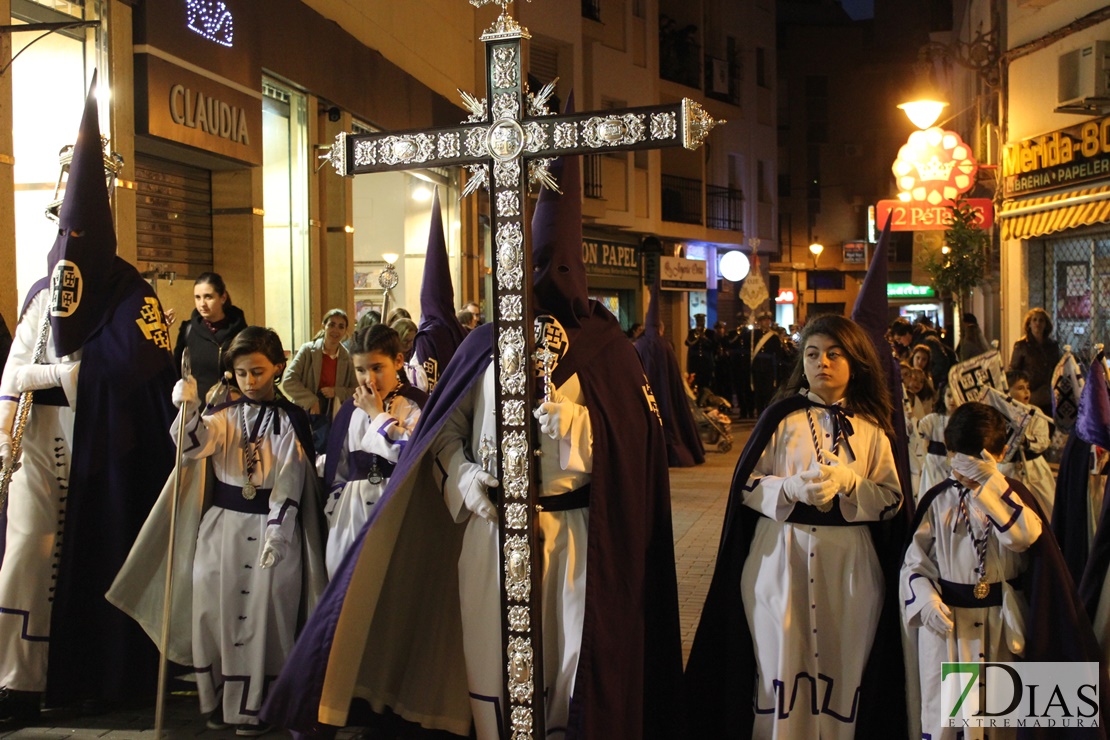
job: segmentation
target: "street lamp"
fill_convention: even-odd
[[[814,273],[810,273],[813,280],[813,290],[814,294],[813,299],[813,305],[816,306],[817,302],[817,289],[815,272],[817,269],[820,256],[824,249],[823,245],[815,242],[808,246],[813,257],[814,267]]]

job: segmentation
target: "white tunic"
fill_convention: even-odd
[[[911,486],[910,490],[916,492],[921,484],[920,480],[924,462],[925,450],[921,444],[915,431],[916,424],[925,416],[923,403],[912,395],[902,385],[904,418],[907,432]]]
[[[356,407],[351,416],[345,442],[325,508],[329,529],[326,551],[326,565],[329,578],[333,576],[343,557],[355,541],[388,482],[386,476],[378,483],[371,483],[365,475],[353,479],[351,453],[358,451],[376,455],[394,465],[414,430],[421,413],[420,408],[413,400],[397,395],[390,403],[389,408],[372,419],[361,409]]]
[[[914,438],[925,450],[921,472],[919,487],[914,491],[916,500],[921,498],[927,491],[950,476],[951,470],[946,454],[934,454],[927,451],[930,443],[939,443],[942,447],[945,443],[944,435],[948,418],[947,414],[935,413],[930,413],[916,423],[916,432],[911,438],[911,442]]]
[[[499,735],[504,692],[501,680],[504,662],[501,645],[501,632],[498,524],[474,516],[464,505],[463,491],[458,488],[459,471],[466,462],[479,462],[482,438],[496,440],[495,371],[493,364],[451,415],[433,445],[437,471],[447,505],[456,522],[467,522],[459,565],[459,581],[466,666],[474,720],[479,740],[497,740],[508,735]],[[586,550],[589,508],[541,513],[537,516],[544,545],[542,589],[547,738],[562,738],[565,732],[580,649],[585,606]],[[580,407],[582,413],[575,416],[567,438],[557,442],[542,433],[537,436],[541,450],[542,496],[571,492],[589,482],[592,469],[592,437],[586,408]],[[576,374],[559,387],[557,391],[575,403],[583,402]],[[503,470],[504,462],[498,458],[498,470]]]
[[[976,548],[958,511],[961,489],[954,485],[939,493],[923,517],[906,553],[900,576],[900,591],[906,625],[917,634],[917,658],[921,691],[920,718],[923,737],[956,739],[961,729],[941,726],[940,687],[941,662],[1011,661],[1024,652],[1024,597],[1004,581],[1016,578],[1025,568],[1024,552],[1039,538],[1043,524],[1034,512],[1024,507],[1005,481],[999,474],[978,492],[969,493],[968,512],[975,538],[981,538],[987,531],[986,578],[989,583],[1003,582],[1003,605],[983,608],[950,607],[955,627],[945,638],[922,626],[921,611],[927,603],[941,601],[939,579],[961,584],[977,584],[978,557]],[[962,728],[963,739],[984,738],[982,728]],[[990,737],[1012,737],[1016,733],[991,728]]]
[[[783,479],[812,467],[816,456],[805,409],[784,417],[754,468],[743,503],[764,515],[758,523],[741,578],[743,600],[756,654],[757,675],[754,732],[755,738],[854,738],[857,695],[884,599],[882,574],[867,526],[812,526],[786,522],[795,505],[783,495]],[[902,502],[893,452],[882,429],[855,415],[850,443],[856,457],[848,464],[860,477],[855,493],[837,498],[846,521],[869,522],[894,517]],[[823,450],[832,449],[832,420],[825,411],[811,409]],[[736,701],[750,701],[750,697],[736,697]]]
[[[1049,464],[1042,454],[1051,445],[1051,430],[1049,418],[1042,412],[1034,407],[1034,415],[1032,421],[1026,430],[1023,445],[1026,454],[1032,453],[1036,456],[1031,459],[1023,457],[1012,462],[999,464],[998,468],[1004,475],[1021,480],[1034,495],[1046,516],[1051,519],[1055,496],[1056,479]]]
[[[252,434],[260,413],[274,411],[264,431],[259,464],[252,479],[258,489],[271,489],[266,513],[246,513],[213,505],[202,515],[193,567],[193,657],[202,712],[211,712],[222,703],[224,720],[233,724],[256,724],[267,686],[277,676],[293,644],[301,593],[301,534],[296,524],[308,462],[286,413],[273,407],[241,402],[206,416],[199,416],[187,423],[187,441],[183,454],[191,459],[210,458],[216,479],[241,490],[245,480],[243,453],[240,446],[244,418]],[[286,542],[284,559],[269,569],[258,565],[267,536]]]
[[[61,555],[74,419],[77,398],[75,385],[67,383],[64,388],[69,407],[33,404],[24,432],[21,468],[15,472],[10,484],[7,508],[6,547],[0,572],[0,685],[16,690],[41,692],[45,689],[51,614],[54,589],[54,567]],[[7,403],[18,398],[14,377],[16,368],[32,363],[35,345],[43,317],[49,308],[50,290],[42,290],[33,297],[16,329],[0,386],[0,394]],[[54,352],[52,337],[48,334],[44,363],[79,360],[80,352],[61,359]]]

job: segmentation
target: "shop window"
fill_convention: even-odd
[[[46,268],[45,253],[57,235],[57,224],[45,216],[45,209],[53,199],[60,172],[59,151],[63,145],[74,143],[83,109],[89,65],[95,66],[95,46],[83,29],[46,35],[35,33],[10,33],[11,56],[20,55],[8,69],[12,85],[12,114],[14,209],[16,249],[16,284],[19,295],[24,296],[36,280],[42,277]],[[11,14],[13,24],[72,21],[76,18],[95,19],[95,9],[86,11],[75,3],[12,2]],[[109,118],[106,105],[101,110],[101,127],[106,129]],[[43,94],[43,80],[49,80],[49,94]],[[101,70],[101,85],[109,84]]]
[[[1089,363],[1093,357],[1095,345],[1110,342],[1110,233],[1104,232],[1076,237],[1046,240],[1039,246],[1029,249],[1029,276],[1043,275],[1042,280],[1030,279],[1029,294],[1029,307],[1043,307],[1053,319],[1053,336],[1061,346],[1071,345],[1081,364]]]
[[[263,161],[264,255],[266,323],[277,331],[285,347],[294,349],[313,337],[310,315],[310,289],[308,185],[312,170],[308,159],[307,100],[305,95],[268,81],[263,82]]]

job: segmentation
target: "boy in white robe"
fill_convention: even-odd
[[[943,395],[944,407],[941,411],[930,413],[916,423],[915,435],[918,444],[924,447],[925,453],[922,465],[919,487],[914,491],[915,499],[919,499],[933,487],[949,477],[951,471],[944,439],[944,434],[948,419],[958,406],[958,402],[950,387],[946,387]]]
[[[209,457],[216,480],[212,492],[213,505],[202,515],[193,563],[192,657],[202,712],[209,714],[208,728],[218,730],[235,724],[237,736],[263,735],[271,728],[257,719],[269,683],[278,674],[293,644],[301,598],[301,533],[297,525],[301,494],[310,466],[291,419],[292,406],[275,404],[276,385],[285,361],[279,337],[270,329],[249,326],[235,338],[225,354],[244,397],[201,416],[195,380],[182,380],[174,387],[173,400],[186,416],[186,437],[181,454],[194,461]]]
[[[905,622],[917,636],[917,658],[921,693],[919,711],[923,738],[984,738],[982,727],[946,727],[941,714],[941,664],[945,662],[1012,661],[1024,654],[1026,601],[1014,584],[1026,567],[1025,553],[1041,535],[1043,524],[1039,516],[1026,505],[997,467],[1008,435],[1008,423],[998,411],[982,403],[968,403],[955,410],[946,427],[946,447],[953,454],[951,485],[922,500],[919,525],[910,542],[902,566],[900,588]],[[991,728],[990,738],[1015,736],[1016,729]]]
[[[1043,454],[1051,444],[1053,421],[1037,407],[1031,405],[1031,394],[1028,376],[1024,371],[1013,371],[1006,374],[1011,399],[1028,407],[1034,417],[1025,431],[1019,454],[1012,462],[999,464],[999,470],[1005,475],[1021,480],[1035,496],[1045,515],[1051,519],[1055,499],[1056,477]]]

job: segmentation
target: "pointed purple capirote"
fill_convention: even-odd
[[[454,313],[454,296],[438,189],[436,188],[433,200],[430,228],[420,297],[421,317],[419,329],[413,343],[413,356],[417,362],[422,364],[430,382],[429,390],[433,389],[441,371],[447,366],[466,334]]]
[[[871,339],[887,379],[891,396],[892,416],[891,420],[895,436],[894,450],[906,506],[911,505],[916,492],[910,491],[909,443],[902,400],[902,382],[900,365],[893,356],[891,347],[886,337],[889,321],[889,303],[887,294],[888,274],[888,252],[892,220],[889,216],[875,248],[869,267],[850,317],[865,330]]]
[[[590,310],[586,273],[582,253],[581,171],[579,157],[559,157],[551,166],[551,173],[558,181],[562,194],[546,188],[541,191],[532,221],[532,247],[534,274],[534,301],[537,312],[554,315],[567,329],[578,327],[582,319],[590,315]],[[573,94],[568,97],[566,112],[573,113]]]
[[[1107,384],[1107,373],[1103,353],[1099,353],[1092,363],[1080,399],[1075,430],[1075,434],[1084,441],[1104,448],[1110,448],[1110,391]]]
[[[78,137],[73,150],[65,192],[59,215],[59,233],[48,257],[48,272],[52,294],[52,333],[56,353],[61,357],[79,350],[102,321],[106,307],[108,275],[113,268],[116,251],[116,241],[105,175],[96,93],[97,84],[95,71],[86,99]]]
[[[661,335],[663,324],[659,309],[660,299],[660,278],[658,273],[651,289],[649,308],[645,318],[644,324],[645,334],[654,329],[656,334]]]
[[[645,322],[645,331],[634,343],[656,401],[663,427],[670,467],[689,467],[705,462],[705,452],[690,405],[676,356],[670,343],[663,335],[663,324],[659,315],[660,293],[660,279],[657,273],[651,292],[651,300]]]

